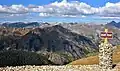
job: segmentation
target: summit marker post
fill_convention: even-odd
[[[99,63],[100,67],[102,70],[103,71],[111,70],[112,68],[112,53],[113,55],[112,45],[107,41],[110,39],[112,39],[112,32],[107,29],[104,30],[106,31],[101,32],[100,36],[103,41],[99,46]]]
[[[104,41],[104,44],[108,43],[108,39],[112,39],[112,32],[108,31],[108,29],[105,29],[105,31],[101,32],[101,39],[105,40]]]

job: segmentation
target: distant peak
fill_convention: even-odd
[[[110,23],[117,23],[115,21],[111,21]]]
[[[109,23],[106,24],[112,26],[119,28],[120,28],[120,22],[116,23],[115,21],[112,21]]]

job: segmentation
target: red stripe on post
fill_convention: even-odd
[[[111,39],[112,37],[112,32],[101,32],[101,36],[100,34],[101,38],[105,39],[103,38],[106,38]]]
[[[101,34],[108,34],[105,32],[101,32]]]
[[[108,32],[107,34],[111,34],[112,36],[112,32]]]

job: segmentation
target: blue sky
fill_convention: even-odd
[[[53,2],[58,1],[59,2],[63,0],[1,0],[0,3],[2,5],[6,5],[19,4],[27,5],[31,4],[38,5],[44,5],[49,4]],[[108,2],[110,2],[115,3],[120,1],[120,0],[67,0],[70,1],[77,1],[84,2],[90,5],[95,7],[99,7],[103,6]]]
[[[120,0],[1,0],[0,5],[0,20],[1,22],[8,21],[43,21],[48,22],[46,21],[53,22],[108,22],[113,20],[118,21],[120,20]]]

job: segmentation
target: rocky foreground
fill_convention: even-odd
[[[2,67],[1,66],[0,71],[104,71],[99,69],[101,68],[97,65],[73,65],[59,66],[37,66],[33,65],[35,66],[23,66],[9,67]],[[118,71],[116,66],[115,69],[109,70],[105,70],[108,71]]]

